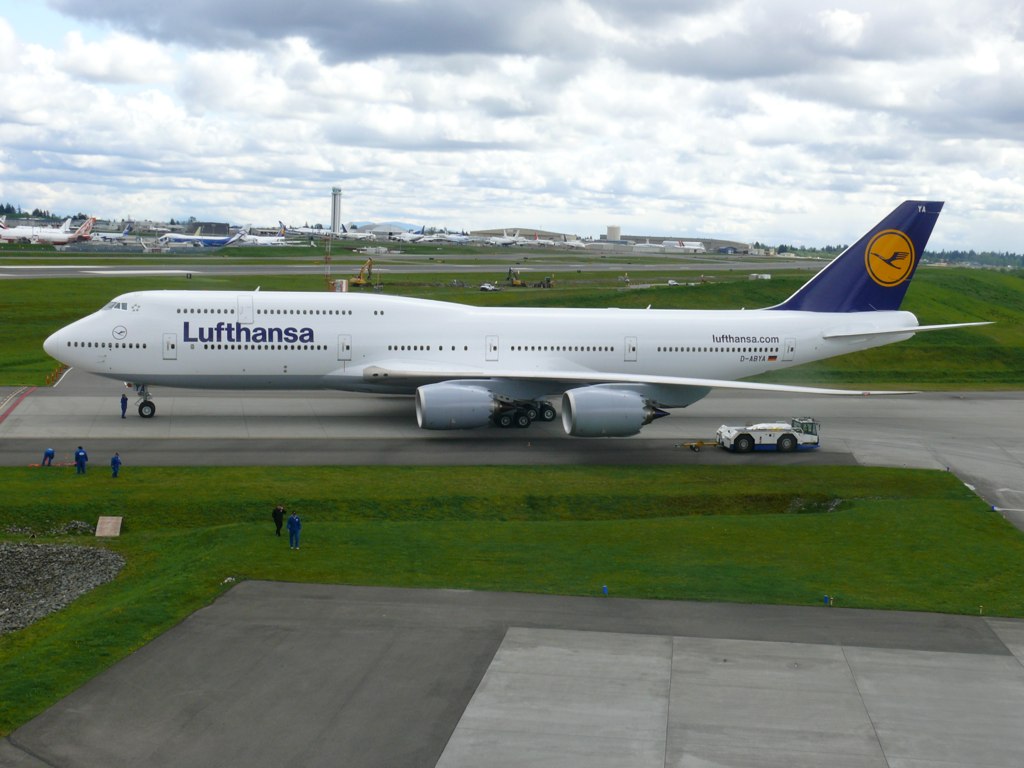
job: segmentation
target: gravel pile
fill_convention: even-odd
[[[49,614],[61,609],[86,592],[116,577],[124,564],[124,558],[119,554],[98,548],[61,545],[51,545],[0,543],[0,634],[20,629]]]

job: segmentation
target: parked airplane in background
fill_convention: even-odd
[[[587,242],[576,238],[570,239],[563,235],[563,242],[560,244],[565,247],[579,249],[585,249],[587,246]]]
[[[503,236],[491,236],[485,241],[487,245],[500,246],[510,246],[517,245],[525,241],[525,238],[519,236],[518,229],[513,236],[508,235],[506,230],[503,230]]]
[[[348,229],[342,224],[340,232],[333,233],[329,233],[329,236],[338,239],[365,240],[375,240],[376,238],[374,232],[362,232]]]
[[[293,234],[321,238],[363,240],[371,240],[376,239],[372,232],[363,232],[351,231],[341,224],[341,230],[337,232],[325,228],[305,227],[289,227],[279,222],[286,230],[288,234]]]
[[[129,235],[133,228],[132,222],[129,222],[122,232],[100,232],[94,233],[93,238],[105,242],[123,242]]]
[[[267,236],[249,234],[249,226],[245,227],[241,230],[241,236],[238,242],[251,245],[282,245],[286,244],[287,240],[285,236],[286,229],[282,223],[279,229],[277,235]]]
[[[54,333],[44,342],[45,351],[62,362],[113,379],[132,382],[141,396],[139,414],[150,418],[156,411],[150,385],[230,389],[315,389],[414,394],[418,426],[427,429],[464,429],[489,425],[528,427],[533,420],[553,420],[557,411],[547,398],[560,395],[562,427],[573,436],[630,436],[670,409],[690,406],[717,388],[822,395],[862,395],[874,393],[740,381],[747,377],[911,338],[917,332],[986,324],[977,322],[922,326],[900,306],[941,208],[941,202],[905,201],[780,305],[754,310],[653,310],[480,307],[370,293],[194,291],[142,291],[119,295],[100,310]]]
[[[418,232],[401,232],[393,233],[388,237],[392,240],[402,242],[418,242],[426,236],[425,230],[425,226],[422,226]]]
[[[279,221],[279,225],[284,229],[286,234],[319,237],[325,237],[329,231],[322,228],[310,227],[309,226],[293,227],[284,224],[283,222]]]
[[[83,240],[91,239],[91,231],[95,221],[95,217],[89,217],[75,230],[71,232],[71,218],[67,219],[60,227],[39,227],[19,226],[0,229],[0,241],[43,243],[55,245],[63,245]]]
[[[516,244],[522,246],[547,247],[556,245],[555,241],[549,238],[540,238],[538,234],[535,232],[533,239],[524,238],[520,238]]]
[[[202,235],[200,226],[193,235],[170,232],[161,235],[154,243],[161,246],[176,245],[192,245],[198,247],[221,247],[229,245],[239,240],[242,236],[241,230],[231,235],[223,236]]]

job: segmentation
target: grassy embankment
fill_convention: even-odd
[[[228,578],[599,595],[603,584],[616,596],[816,605],[828,593],[844,606],[1024,616],[1024,537],[949,475],[941,472],[819,467],[800,469],[798,483],[791,468],[671,467],[532,468],[529,483],[503,468],[130,468],[115,482],[99,468],[80,478],[69,468],[0,469],[5,501],[0,513],[0,532],[12,523],[44,532],[73,518],[94,522],[99,514],[125,515],[125,534],[118,540],[72,539],[77,543],[108,547],[124,554],[128,564],[118,579],[87,594],[61,612],[0,640],[0,733],[6,733],[223,592]],[[304,516],[303,548],[295,553],[274,536],[269,509],[279,500]]]

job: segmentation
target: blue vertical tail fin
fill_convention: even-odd
[[[943,202],[925,201],[905,201],[853,245],[848,248],[784,302],[768,309],[819,312],[852,312],[898,310],[943,206]]]

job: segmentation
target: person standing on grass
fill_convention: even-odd
[[[281,531],[284,520],[285,510],[282,505],[278,504],[272,511],[272,518],[276,527],[276,536],[281,537]]]
[[[110,465],[112,470],[112,478],[117,478],[119,473],[122,461],[117,451],[113,456],[110,461]]]
[[[293,512],[288,519],[287,526],[289,533],[289,543],[292,550],[299,550],[299,543],[301,527],[301,521],[297,513]]]
[[[76,469],[76,474],[86,474],[86,464],[88,460],[87,454],[83,447],[79,446],[75,452],[74,457]]]

